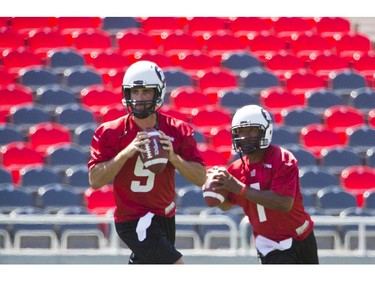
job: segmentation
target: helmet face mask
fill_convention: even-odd
[[[129,67],[124,76],[122,87],[123,95],[123,103],[127,110],[136,117],[142,119],[146,118],[157,111],[163,104],[166,90],[166,86],[165,77],[162,70],[154,63],[149,61],[138,61]],[[153,100],[147,101],[137,101],[131,99],[131,88],[151,88],[155,89],[155,92]]]
[[[260,107],[256,105],[248,105],[238,110],[233,117],[231,129],[233,146],[235,151],[239,153],[248,155],[260,149],[264,149],[270,145],[272,138],[273,126],[271,117],[267,111]],[[244,128],[257,128],[259,132],[257,137],[250,135],[246,136],[246,135],[240,132],[246,129]]]

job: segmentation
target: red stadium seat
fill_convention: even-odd
[[[261,91],[259,98],[260,103],[268,110],[274,115],[276,124],[282,123],[282,118],[281,111],[284,109],[290,109],[298,107],[304,107],[306,102],[304,95],[296,95],[282,87],[271,87]]]
[[[117,104],[119,105],[104,106],[100,111],[101,117],[99,121],[101,122],[105,122],[114,120],[123,116],[126,114],[127,114],[127,112],[125,108],[122,104]]]
[[[368,52],[362,52],[354,53],[353,55],[353,59],[351,60],[352,66],[353,69],[358,71],[359,73],[365,77],[368,85],[370,85],[375,86],[371,84],[371,80],[375,72],[375,53],[374,51],[370,51]]]
[[[116,35],[118,50],[122,53],[126,55],[132,54],[136,52],[141,52],[154,50],[155,51],[159,50],[159,46],[154,38],[146,33],[138,29],[130,29],[118,32]]]
[[[16,74],[12,74],[8,72],[8,70],[1,66],[0,67],[0,87],[7,86],[7,85],[16,83]]]
[[[326,51],[332,51],[333,53],[333,48],[330,44],[327,39],[318,34],[309,32],[307,33],[303,33],[296,36],[291,39],[290,44],[290,49],[296,56],[300,58],[304,61],[308,61],[311,54],[314,53],[320,53]]]
[[[368,113],[367,117],[367,121],[370,127],[375,129],[375,108],[371,110]]]
[[[95,114],[96,120],[100,121],[102,116],[101,109],[105,106],[114,106],[122,104],[122,98],[123,98],[121,93],[117,93],[106,88],[102,86],[90,86],[81,90],[80,95],[80,99],[82,104],[88,108]]]
[[[350,68],[350,65],[348,61],[341,57],[332,53],[328,52],[322,52],[324,53],[320,53],[315,57],[310,57],[309,68],[315,73],[319,76],[325,79],[327,79],[330,72],[334,71],[338,71],[345,70]]]
[[[189,52],[193,51],[200,50],[202,46],[197,37],[195,37],[190,34],[185,33],[182,31],[176,31],[176,32],[168,34],[164,39],[163,37],[160,43],[165,54],[172,57],[177,56],[179,53],[184,52]]]
[[[155,51],[146,51],[142,53],[138,53],[138,52],[134,55],[135,57],[135,61],[140,60],[148,60],[153,62],[163,69],[166,68],[172,67],[174,66],[174,62],[172,58],[171,57],[159,52]]]
[[[98,17],[58,17],[57,20],[57,29],[66,32],[71,32],[76,31],[82,29],[94,28],[95,29],[99,28],[102,24],[102,18]]]
[[[338,105],[327,108],[324,112],[322,117],[324,122],[328,128],[336,132],[345,132],[349,128],[357,127],[361,126],[365,124],[365,119],[361,111],[353,107],[346,105]]]
[[[16,106],[32,105],[34,101],[33,102],[33,97],[32,90],[29,88],[20,84],[9,84],[9,85],[1,87],[0,88],[0,108],[9,110],[11,107]]]
[[[229,110],[223,107],[209,105],[209,106],[198,108],[192,110],[192,121],[191,119],[192,124],[200,129],[204,132],[208,132],[212,127],[219,126],[223,126],[230,125],[232,120],[231,114]]]
[[[284,75],[286,72],[303,70],[305,67],[304,61],[299,58],[295,55],[289,53],[285,51],[279,51],[281,52],[270,55],[265,58],[265,67],[271,71],[279,77],[279,79],[284,79]]]
[[[345,33],[349,32],[351,28],[351,24],[349,20],[345,18],[341,17],[321,17],[316,19],[316,29],[318,34],[327,33]]]
[[[308,31],[312,31],[312,27],[308,21],[304,18],[300,17],[278,17],[273,20],[273,28],[275,35],[276,35],[281,38],[291,38],[291,35],[295,33],[303,33]]]
[[[298,71],[287,72],[284,77],[286,89],[287,89],[295,94],[302,94],[304,95],[306,91],[313,90],[317,90],[326,87],[326,83],[324,79],[318,76],[314,73],[306,69],[296,70]]]
[[[217,149],[208,147],[206,144],[202,143],[197,145],[197,147],[201,155],[205,161],[207,166],[207,167],[218,166],[225,166],[228,164],[228,160],[225,155],[218,151]]]
[[[225,88],[234,88],[238,87],[236,74],[233,71],[218,67],[216,67],[206,71],[199,71],[198,74],[199,84],[199,88],[203,91],[209,88],[214,88],[221,89],[221,90]]]
[[[319,157],[320,153],[323,148],[340,147],[345,147],[348,139],[342,139],[341,135],[328,128],[323,124],[312,124],[302,128],[300,134],[300,142],[307,150],[311,152],[317,157]]]
[[[357,193],[362,195],[365,191],[369,191],[375,189],[375,168],[367,166],[361,165],[353,165],[355,166],[350,166],[346,168],[341,172],[340,177],[341,184],[343,188],[349,191]]]
[[[7,50],[3,51],[3,59],[2,57],[3,66],[11,73],[15,74],[19,72],[22,68],[29,66],[41,66],[43,65],[43,61],[41,57],[34,53],[24,48],[21,48],[17,49]]]
[[[159,110],[165,114],[169,115],[178,119],[182,120],[186,122],[190,122],[191,117],[191,113],[187,114],[186,114],[180,111],[182,110],[177,109],[173,106],[169,104],[164,104]]]
[[[28,37],[25,39],[27,43],[29,50],[40,55],[43,59],[49,50],[56,48],[69,48],[71,45],[65,36],[59,32],[49,28],[43,28],[30,31]]]
[[[367,35],[359,33],[346,33],[339,36],[335,36],[335,45],[336,51],[338,55],[345,58],[346,57],[348,58],[352,57],[354,53],[360,52],[365,53],[371,50],[372,50],[372,43],[370,39]]]
[[[287,45],[285,41],[273,34],[267,32],[263,32],[258,34],[249,34],[245,36],[241,36],[242,40],[245,40],[251,52],[255,54],[261,61],[265,61],[266,56],[270,53],[277,53],[284,50],[285,52],[287,49]]]
[[[16,49],[20,47],[26,47],[24,37],[19,34],[14,30],[10,28],[1,27],[0,30],[0,57],[2,56],[1,54],[4,50],[11,49]]]
[[[220,67],[220,63],[218,61],[207,54],[200,51],[194,51],[192,52],[184,52],[179,54],[178,58],[176,58],[175,62],[177,66],[179,66],[190,73],[191,75],[196,76],[197,76],[198,71],[203,70],[208,70],[214,67]]]
[[[100,215],[104,215],[110,210],[114,208],[115,208],[115,203],[114,199],[113,186],[109,184],[104,186],[97,190],[95,190],[91,187],[87,189],[84,193],[84,198],[87,210],[91,213],[97,214]]]
[[[92,66],[100,72],[103,73],[107,73],[112,70],[113,71],[120,71],[127,68],[131,63],[132,63],[128,57],[121,54],[111,49],[107,49],[103,51],[92,51],[89,56],[86,56],[87,59]]]
[[[176,109],[180,110],[185,114],[189,114],[193,108],[197,108],[204,107],[211,104],[209,97],[201,92],[198,88],[191,86],[182,86],[172,90],[169,99],[170,104],[172,104]]]
[[[183,27],[183,24],[178,17],[158,17],[152,16],[154,17],[147,17],[142,19],[140,28],[142,28],[147,34],[152,35],[163,35],[164,37],[164,33],[172,33],[178,30],[182,31]]]
[[[233,17],[235,18],[230,18],[229,25],[229,29],[236,35],[252,33],[259,33],[263,31],[266,31],[271,32],[271,26],[268,21],[267,22],[264,18],[258,17]]]
[[[19,170],[29,165],[44,165],[44,160],[42,155],[34,149],[32,147],[30,143],[26,142],[12,142],[5,145],[0,148],[0,154],[2,161],[2,165],[12,173],[13,181],[17,184],[19,180]]]
[[[52,29],[56,27],[57,23],[57,19],[54,17],[14,17],[10,19],[10,24],[12,28],[16,31],[21,34],[25,34],[36,29],[44,28],[48,28]]]
[[[212,32],[212,33],[216,32],[220,30],[226,30],[227,25],[227,20],[223,18],[215,17],[191,17],[193,18],[188,18],[186,24],[186,28],[188,33],[197,35],[202,34],[206,32]]]
[[[44,122],[35,125],[31,127],[28,131],[27,135],[31,145],[32,145],[33,149],[40,153],[40,154],[45,155],[48,148],[49,147],[56,144],[71,144],[72,140],[71,134],[68,128],[64,125],[52,122]]]

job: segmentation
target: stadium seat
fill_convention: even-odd
[[[51,183],[40,187],[37,192],[36,199],[35,198],[37,207],[44,209],[45,213],[55,214],[59,209],[71,206],[79,206],[83,207],[83,199],[80,193],[74,191],[61,184],[57,183]]]
[[[251,52],[258,57],[260,61],[264,62],[266,57],[270,54],[275,53],[282,51],[287,50],[287,45],[285,41],[277,36],[271,33],[267,32],[262,32],[257,34],[251,34],[250,36],[242,37],[245,40],[247,40],[247,44]]]
[[[272,139],[272,143],[276,145],[284,146],[286,145],[297,144],[299,143],[297,134],[288,129],[284,127],[278,126],[274,126],[274,130]]]
[[[23,168],[19,171],[20,176],[18,188],[32,192],[36,193],[39,187],[49,184],[55,183],[57,184],[62,182],[61,176],[57,172],[50,168],[46,166],[37,166],[35,167],[31,166]]]
[[[375,130],[375,109],[371,109],[368,113],[367,115],[367,119],[368,125],[370,128],[374,128]]]
[[[177,196],[176,200],[177,208],[183,211],[184,213],[189,214],[199,214],[200,212],[208,207],[203,197],[201,189],[195,186],[186,186],[188,187],[181,188],[177,191],[176,198]]]
[[[176,237],[175,246],[179,249],[200,249],[202,248],[202,244],[201,239],[198,233],[197,225],[183,224],[177,223],[176,226]],[[180,209],[176,209],[176,215],[180,217],[181,216],[185,216],[190,214]]]
[[[370,39],[367,35],[357,32],[347,32],[349,33],[344,33],[334,37],[335,41],[334,42],[336,53],[342,57],[353,57],[353,54],[358,53],[364,53],[369,51],[372,50],[372,43]]]
[[[317,156],[319,156],[321,151],[323,148],[338,147],[345,147],[347,144],[347,139],[343,139],[343,136],[339,133],[332,130],[323,124],[311,124],[302,128],[300,132],[300,142],[304,148],[312,152]]]
[[[354,250],[358,249],[359,245],[359,233],[358,224],[353,225],[342,225],[339,229],[344,242],[343,245],[344,250]],[[338,215],[341,217],[369,217],[373,216],[373,212],[369,210],[358,207],[352,207],[344,210]],[[367,226],[365,233],[365,246],[367,250],[375,250],[375,230],[374,226]]]
[[[318,164],[318,160],[313,153],[310,152],[306,150],[299,144],[296,145],[294,144],[290,145],[287,145],[283,148],[285,148],[290,151],[294,155],[298,162],[298,165],[300,168],[310,166],[317,166]]]
[[[30,143],[35,150],[44,156],[49,146],[60,144],[71,144],[72,140],[71,134],[69,128],[61,124],[56,123],[52,122],[41,122],[29,128],[27,135]]]
[[[288,72],[296,71],[300,71],[305,69],[305,65],[304,61],[299,58],[295,55],[286,51],[279,51],[281,52],[271,54],[266,57],[265,56],[264,65],[265,67],[279,77],[279,79],[283,80],[284,79],[284,75]]]
[[[58,106],[54,112],[55,122],[59,123],[69,128],[69,129],[73,129],[80,125],[87,123],[95,123],[95,115],[90,109],[85,106],[76,103]]]
[[[0,27],[0,54],[1,54],[6,50],[16,49],[20,47],[25,46],[25,42],[24,37],[13,29],[12,28]]]
[[[56,225],[56,231],[61,243],[61,248],[66,250],[71,249],[99,249],[104,248],[107,244],[104,234],[101,229],[101,224],[74,223],[76,224],[64,224]],[[56,216],[63,217],[70,216],[83,215],[88,217],[93,215],[87,211],[87,209],[81,206],[75,206],[71,207],[63,207],[57,211]]]
[[[241,87],[252,90],[258,90],[259,92],[264,89],[267,88],[280,85],[280,82],[278,76],[267,70],[262,67],[251,67],[253,68],[246,69],[242,71],[241,71],[239,79],[239,87]]]
[[[187,73],[187,71],[177,67],[172,67],[164,70],[164,74],[166,79],[167,82],[168,80],[167,87],[167,92],[171,92],[172,89],[182,86],[194,86],[195,82],[191,75]]]
[[[363,194],[364,192],[375,188],[375,168],[363,165],[355,165],[353,166],[348,166],[341,172],[340,177],[341,186],[346,190],[354,193],[358,195],[358,206],[362,206]]]
[[[19,48],[17,49],[13,49],[4,51],[2,54],[2,62],[3,66],[7,69],[9,73],[16,74],[23,68],[25,67],[32,66],[41,66],[43,65],[43,61],[41,57],[25,48]]]
[[[88,159],[88,155],[79,145],[73,144],[65,144],[61,145],[57,144],[57,145],[50,146],[47,150],[46,155],[46,165],[49,165],[53,169],[59,172],[63,173],[67,169],[72,166],[84,164],[87,164]]]
[[[367,83],[366,78],[357,72],[352,70],[342,70],[344,71],[340,71],[334,72],[330,74],[328,80],[328,87],[332,88],[334,91],[340,95],[344,95],[346,97],[350,96],[350,92],[356,89],[366,87]]]
[[[114,106],[115,105],[110,106],[106,106],[102,108],[100,112],[101,114],[101,122],[105,122],[109,121],[114,120],[123,116],[127,114],[127,111],[124,106],[121,104]],[[162,107],[165,108],[165,105]]]
[[[6,69],[2,66],[0,66],[0,87],[2,87],[7,86],[7,85],[16,83],[16,75],[18,74],[13,74],[9,73],[7,69]]]
[[[85,16],[81,17],[58,17],[56,26],[58,30],[62,32],[71,33],[74,31],[78,31],[82,29],[87,29],[91,28],[96,29],[100,28],[100,27],[102,23],[102,18],[98,17],[88,17]]]
[[[180,111],[182,110],[179,110],[169,104],[164,104],[160,110],[162,112],[165,114],[169,115],[178,119],[182,120],[186,122],[190,122],[191,114],[185,114]],[[124,108],[122,107],[125,112],[126,112]]]
[[[146,52],[139,53],[135,53],[134,56],[136,61],[141,60],[148,60],[153,62],[157,64],[160,68],[165,69],[163,68],[173,67],[176,65],[175,64],[173,60],[170,56],[164,54],[156,51],[144,51]]]
[[[1,135],[0,142],[0,146],[13,142],[25,141],[25,137],[23,133],[18,127],[13,125],[9,123],[3,123],[5,124],[0,124],[0,137]]]
[[[200,35],[208,32],[214,33],[221,30],[226,30],[227,28],[225,19],[218,17],[193,17],[191,18],[187,18],[186,25],[185,23],[186,31],[186,32],[195,35]]]
[[[13,185],[13,181],[11,173],[6,169],[4,167],[0,167],[0,183],[1,189],[5,187],[9,184]]]
[[[372,147],[368,149],[367,150],[365,155],[364,156],[364,164],[368,166],[370,166],[374,168],[375,168],[375,146],[373,147]]]
[[[47,224],[42,221],[36,225],[35,223],[31,224],[24,223],[18,224],[13,225],[12,231],[14,242],[13,247],[18,250],[27,248],[30,249],[56,250],[58,246],[58,242],[57,237],[52,224]],[[13,210],[10,214],[11,216],[26,215],[48,216],[42,209],[37,207],[20,207]]]
[[[333,52],[333,48],[326,38],[323,37],[319,34],[312,32],[305,33],[301,33],[297,35],[292,37],[290,43],[290,49],[292,52],[294,54],[305,62],[309,62],[310,56],[317,53],[321,53],[327,51]]]
[[[235,89],[225,90],[220,90],[218,93],[218,101],[219,105],[228,109],[229,109],[232,114],[234,114],[236,110],[244,105],[251,104],[258,104],[259,102],[258,92],[256,91],[251,91],[246,89],[236,88]]]
[[[210,55],[220,61],[223,54],[227,52],[238,51],[247,51],[247,45],[239,38],[235,36],[231,33],[224,31],[219,31],[208,36],[203,36],[202,49]]]
[[[93,85],[103,85],[103,79],[97,70],[86,66],[77,66],[71,67],[66,69],[63,74],[62,84],[68,86],[72,91],[76,93],[80,92],[84,88]]]
[[[56,85],[60,83],[60,78],[47,68],[43,67],[35,67],[31,66],[33,67],[27,67],[20,70],[18,76],[18,82],[32,89],[34,93],[40,87],[50,85]]]
[[[346,33],[350,31],[351,29],[351,25],[350,20],[347,19],[343,17],[321,17],[316,19],[316,29],[318,34],[327,33]]]
[[[323,78],[327,80],[331,71],[338,71],[347,70],[351,67],[348,61],[341,57],[333,53],[329,52],[322,52],[324,53],[319,53],[315,56],[310,58],[309,65],[309,69],[311,69],[314,73]]]
[[[117,17],[107,16],[109,17],[104,17],[102,20],[102,24],[101,28],[105,30],[111,34],[111,35],[115,35],[118,32],[122,30],[133,28],[137,28],[141,27],[139,22],[136,18],[132,17]]]
[[[78,165],[67,168],[63,176],[62,180],[65,184],[78,191],[83,193],[83,191],[90,187],[88,176],[88,170],[87,165],[83,164]]]
[[[176,65],[180,67],[186,71],[192,76],[196,77],[198,73],[199,70],[207,71],[215,67],[220,67],[220,62],[207,54],[201,51],[194,51],[192,52],[185,52],[179,55],[177,60],[176,58],[175,60]]]
[[[31,89],[25,86],[18,84],[11,84],[6,86],[0,87],[0,108],[7,109],[9,109],[14,106],[18,106],[33,105],[34,101],[33,94]]]
[[[375,55],[374,51],[368,51],[370,52],[358,53],[354,53],[353,57],[351,61],[352,65],[352,68],[357,71],[366,78],[368,86],[369,85],[371,85],[371,80],[375,70]]]
[[[354,107],[346,105],[337,105],[330,107],[325,110],[322,116],[322,120],[325,125],[330,129],[336,132],[345,132],[349,128],[353,128],[365,125],[365,119],[361,111]]]
[[[307,20],[301,17],[277,17],[271,20],[274,22],[272,24],[274,32],[278,37],[283,38],[289,38],[293,35],[291,34],[300,33],[311,32],[312,30],[313,32],[312,27]]]
[[[87,188],[85,192],[84,193],[84,199],[85,205],[87,209],[90,213],[99,214],[103,214],[107,213],[111,209],[115,208],[115,204],[113,190],[113,186],[109,184],[104,186],[97,190],[92,189],[91,187]]]
[[[198,108],[207,106],[211,104],[209,97],[201,92],[197,87],[189,86],[182,86],[172,90],[169,97],[169,103],[175,107],[176,109],[180,110],[185,114],[189,114],[193,108]]]
[[[33,207],[34,205],[34,198],[32,194],[28,192],[15,188],[2,188],[4,189],[0,189],[0,208],[3,214],[8,214],[13,210],[19,207]]]
[[[374,142],[373,142],[375,135],[375,128],[367,127],[369,126],[363,125],[365,126],[349,128],[346,131],[347,136],[348,140],[348,145],[355,148],[356,151],[362,155],[366,152],[366,150],[374,146]]]
[[[50,28],[43,27],[29,32],[29,36],[25,38],[27,46],[28,46],[29,50],[39,55],[39,56],[44,57],[51,49],[60,48],[70,48],[71,44],[64,35],[57,31]]]
[[[55,17],[37,17],[34,16],[30,17],[12,17],[10,20],[10,25],[12,29],[20,34],[24,35],[39,29],[44,28],[52,29],[56,27],[57,21]]]
[[[320,116],[323,114],[326,109],[332,106],[339,105],[346,105],[346,102],[343,97],[337,94],[333,90],[326,88],[322,88],[324,89],[310,90],[305,93],[307,106],[309,107],[309,109],[313,111]]]
[[[372,190],[368,190],[363,193],[363,203],[362,207],[367,209],[374,210],[375,208],[375,192]]]
[[[136,52],[141,52],[154,50],[157,51],[159,47],[154,37],[150,35],[139,29],[125,29],[127,30],[122,30],[117,33],[116,37],[118,49],[122,54],[127,55],[132,54]]]
[[[115,105],[122,104],[122,95],[115,92],[101,85],[99,86],[90,86],[85,88],[81,90],[80,94],[80,98],[81,104],[89,109],[95,114],[96,120],[101,120],[100,115],[101,117],[100,110],[105,106],[111,106]]]
[[[198,144],[198,149],[201,155],[205,161],[207,167],[218,166],[224,166],[228,165],[228,160],[227,153],[223,153],[221,152],[217,149],[209,147],[207,144]]]
[[[317,192],[317,196],[316,198],[318,207],[325,210],[326,213],[332,215],[339,215],[341,211],[351,207],[358,207],[356,197],[355,195],[341,188],[342,187],[329,187],[323,188]]]
[[[165,54],[173,58],[180,54],[189,53],[195,51],[201,51],[201,44],[198,39],[198,38],[191,35],[182,31],[177,31],[172,33],[166,34],[166,37],[161,39],[161,45],[163,50]]]
[[[313,91],[325,88],[326,87],[326,83],[324,79],[320,77],[308,70],[304,69],[295,71],[286,72],[283,79],[285,80],[285,88],[297,95],[304,95],[308,91]]]
[[[33,105],[19,106],[11,108],[9,114],[9,120],[8,122],[14,125],[18,126],[19,129],[23,130],[27,130],[31,126],[35,125],[42,122],[49,122],[52,120],[52,116],[50,114],[46,109],[41,106],[35,104]]]
[[[36,90],[35,103],[39,105],[44,107],[47,111],[52,112],[56,109],[56,107],[77,102],[75,95],[70,89],[61,85],[48,85],[40,87]]]
[[[350,94],[348,102],[349,105],[362,111],[363,112],[367,112],[372,109],[375,108],[375,89],[370,87],[364,87],[353,90]]]
[[[94,51],[100,52],[101,51],[110,50],[112,47],[111,35],[107,31],[100,29],[95,29],[92,28],[88,29],[82,29],[78,31],[73,32],[71,38],[72,42],[72,46],[82,54],[86,55]]]
[[[132,63],[129,58],[120,54],[112,49],[105,50],[93,51],[85,57],[88,64],[95,68],[95,69],[101,73],[106,73],[109,71],[113,70],[117,71],[125,69]]]
[[[84,66],[86,63],[84,56],[77,51],[72,48],[55,48],[47,52],[46,59],[46,65],[49,66],[51,71],[57,74],[62,74],[67,68],[80,66]]]
[[[253,67],[260,67],[261,63],[256,56],[247,51],[228,51],[222,55],[221,61],[220,63],[222,67],[229,69],[233,71],[239,76],[240,72],[246,69]]]
[[[292,108],[290,109],[286,108],[282,110],[281,111],[282,118],[284,126],[288,126],[286,127],[294,132],[298,134],[302,127],[312,124],[321,123],[321,119],[320,116],[313,111],[308,108],[304,107],[295,107],[297,108]]]
[[[228,24],[229,25],[229,29],[237,36],[241,34],[261,33],[261,32],[265,31],[267,32],[271,32],[271,24],[268,23],[264,18],[260,17],[232,17],[234,18],[230,18],[230,20]]]
[[[169,16],[165,17],[150,16],[152,17],[147,17],[143,18],[140,22],[140,28],[144,30],[147,34],[154,36],[163,36],[167,33],[170,33],[175,32],[179,30],[183,31],[183,25],[178,17],[173,17]]]
[[[294,94],[287,90],[283,87],[271,87],[264,89],[260,92],[259,99],[260,104],[264,106],[268,110],[270,111],[275,118],[274,122],[278,124],[282,123],[282,118],[281,111],[284,109],[288,109],[290,110],[294,108],[301,107],[305,107],[305,100],[304,96],[299,96]]]
[[[349,166],[360,165],[362,164],[362,160],[360,155],[351,147],[346,147],[344,148],[339,148],[322,149],[321,154],[319,161],[319,165],[326,168],[329,172],[336,175],[340,174],[343,169]]]
[[[83,147],[88,149],[91,145],[92,138],[95,130],[98,126],[98,124],[96,123],[86,123],[88,124],[83,124],[74,129],[73,136],[73,142]]]
[[[192,110],[192,115],[191,120],[192,124],[198,128],[200,128],[205,131],[204,129],[210,129],[215,126],[230,125],[231,123],[231,114],[229,110],[223,107],[217,106],[208,105],[208,106],[201,108]]]

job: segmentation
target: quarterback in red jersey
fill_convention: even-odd
[[[222,184],[218,189],[225,189],[230,191],[225,201],[219,207],[224,210],[228,210],[235,204],[242,207],[252,226],[255,243],[261,263],[266,264],[318,264],[317,246],[313,228],[313,222],[304,208],[299,183],[298,163],[292,153],[282,147],[271,145],[273,126],[270,114],[260,106],[254,105],[248,105],[236,111],[232,119],[231,130],[234,149],[240,154],[240,158],[231,164],[228,168],[222,167],[217,168],[221,171],[216,178],[217,183]]]
[[[108,183],[113,183],[116,206],[114,217],[117,234],[132,251],[129,264],[164,264],[183,263],[182,254],[175,249],[175,215],[176,211],[174,178],[176,170],[189,181],[200,187],[205,181],[206,169],[205,164],[197,149],[192,127],[185,122],[160,113],[158,109],[162,106],[166,89],[166,84],[163,72],[155,63],[148,61],[138,61],[130,66],[124,75],[123,84],[123,103],[129,113],[118,119],[101,124],[94,133],[91,148],[91,156],[88,163],[90,184],[92,188],[97,189]],[[160,134],[160,142],[168,152],[168,163],[161,173],[155,174],[144,167],[140,154],[146,152],[143,146],[150,141],[146,130],[148,128],[156,128]]]

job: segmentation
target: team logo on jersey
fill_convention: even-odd
[[[250,171],[250,175],[251,177],[255,177],[256,175],[256,170],[254,169]]]

